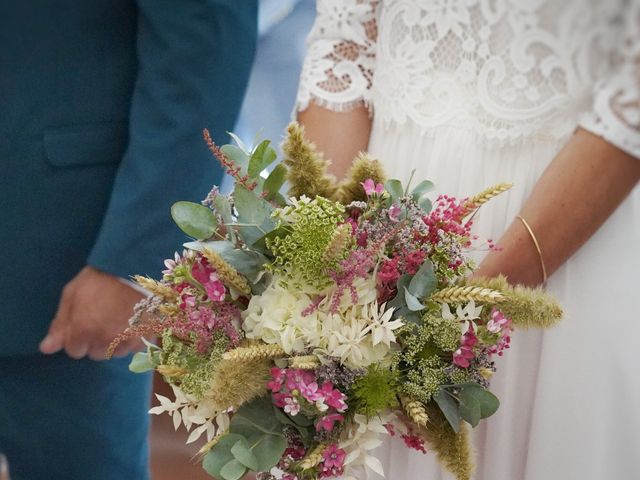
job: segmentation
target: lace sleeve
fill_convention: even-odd
[[[593,110],[581,120],[580,124],[584,128],[600,136],[609,142],[633,156],[640,159],[640,5],[635,1],[626,13],[627,23],[624,40],[620,45],[622,56],[612,76],[597,85]]]
[[[348,110],[363,102],[368,106],[374,69],[377,32],[376,16],[380,0],[317,0],[317,17],[307,41],[308,51],[303,67],[299,87],[296,107],[297,111],[304,111],[311,101],[326,108],[336,111]]]

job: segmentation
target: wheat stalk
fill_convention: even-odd
[[[456,303],[474,301],[492,303],[498,303],[504,300],[505,298],[504,294],[497,290],[475,286],[456,286],[445,288],[431,295],[430,300],[442,303]]]
[[[299,466],[302,470],[306,470],[310,469],[314,467],[320,463],[322,459],[322,454],[325,449],[325,445],[321,443],[313,450],[300,462]]]
[[[245,295],[249,295],[251,290],[246,278],[239,273],[216,252],[209,249],[204,249],[202,253],[208,261],[215,269],[216,273],[222,281],[224,283],[233,287],[241,293]]]
[[[246,361],[275,358],[284,356],[285,354],[284,350],[277,345],[251,345],[253,346],[239,347],[224,353],[223,358],[230,361]]]
[[[305,356],[299,356],[293,357],[289,359],[289,363],[291,367],[304,370],[310,370],[319,367],[320,363],[317,357],[313,355],[309,355]]]
[[[507,191],[513,187],[513,184],[509,183],[500,183],[486,189],[474,196],[467,199],[463,205],[464,211],[461,218],[465,217],[493,198]]]
[[[421,402],[417,401],[403,395],[400,399],[402,405],[405,411],[411,420],[418,426],[426,428],[429,417],[424,406]]]

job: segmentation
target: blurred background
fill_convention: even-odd
[[[305,39],[311,28],[315,15],[315,0],[261,0],[259,24],[260,37],[247,93],[235,133],[248,145],[254,144],[256,137],[273,140],[275,146],[279,146],[286,125],[290,122],[296,96],[298,80],[305,52]],[[204,441],[188,445],[184,445],[188,435],[183,429],[175,433],[170,415],[152,416],[151,441],[151,467],[153,480],[211,480],[200,465],[200,459],[195,455]],[[172,398],[172,390],[157,376],[154,380],[154,392]],[[157,403],[154,396],[152,403]]]

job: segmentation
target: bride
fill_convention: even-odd
[[[390,176],[406,180],[415,168],[417,178],[433,179],[440,191],[465,197],[499,181],[514,182],[515,189],[485,206],[477,217],[476,232],[487,238],[500,238],[501,252],[492,252],[483,259],[476,275],[506,274],[512,283],[546,286],[564,304],[565,322],[551,331],[516,332],[512,348],[498,363],[493,389],[503,401],[498,413],[474,432],[478,452],[476,480],[511,480],[640,478],[640,386],[636,366],[640,325],[640,311],[637,306],[640,236],[640,120],[640,2],[632,0],[318,0],[318,17],[309,39],[309,50],[299,87],[298,112],[309,138],[333,161],[333,173],[342,176],[357,151],[367,149],[384,163]],[[379,452],[389,478],[435,480],[449,477],[437,467],[433,458],[391,445]]]

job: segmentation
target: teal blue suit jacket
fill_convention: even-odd
[[[201,140],[201,130],[207,126],[220,142],[233,127],[240,106],[253,57],[256,33],[256,0],[0,0],[0,357],[35,353],[54,315],[62,287],[87,264],[123,278],[136,273],[158,276],[164,258],[181,249],[183,235],[172,225],[169,210],[174,200],[201,200],[222,174]]]

